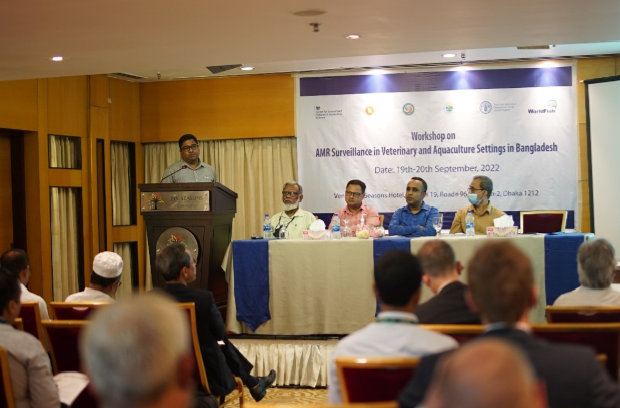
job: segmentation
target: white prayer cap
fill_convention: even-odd
[[[115,278],[121,275],[123,267],[123,261],[121,257],[117,254],[113,252],[106,251],[100,253],[95,256],[93,263],[93,271],[98,275],[102,277],[109,278]]]

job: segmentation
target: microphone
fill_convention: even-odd
[[[160,183],[162,182],[169,177],[170,177],[180,171],[187,168],[188,167],[187,165],[183,165],[181,168],[162,178],[160,182]]]

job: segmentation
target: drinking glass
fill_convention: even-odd
[[[345,224],[345,225],[342,231],[342,237],[344,238],[348,238],[353,237],[353,233],[351,229],[348,225],[348,224],[350,220],[343,220]]]
[[[443,216],[439,216],[437,217],[433,217],[433,226],[437,233],[437,236],[440,237],[443,224]]]

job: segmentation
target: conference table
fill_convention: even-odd
[[[264,335],[286,335],[347,334],[363,327],[375,319],[377,303],[372,287],[374,262],[385,252],[398,249],[416,253],[423,244],[436,238],[385,237],[381,239],[360,239],[354,238],[326,241],[310,241],[298,239],[276,240],[241,240],[232,242],[232,261],[225,265],[229,279],[229,290],[227,314],[227,330],[236,333],[250,333]],[[593,234],[569,233],[552,234],[521,235],[510,238],[491,238],[484,236],[466,237],[462,235],[445,235],[439,238],[449,243],[464,266],[461,280],[466,281],[468,263],[475,250],[490,240],[508,240],[527,254],[532,261],[535,283],[539,290],[539,301],[530,314],[531,323],[545,323],[545,306],[551,304],[558,296],[579,286],[576,261],[577,249],[584,240],[593,238]],[[423,284],[421,303],[433,296],[432,292]]]

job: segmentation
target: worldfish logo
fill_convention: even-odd
[[[406,103],[403,107],[402,110],[405,115],[410,116],[414,114],[415,109],[414,105],[410,103]]]

